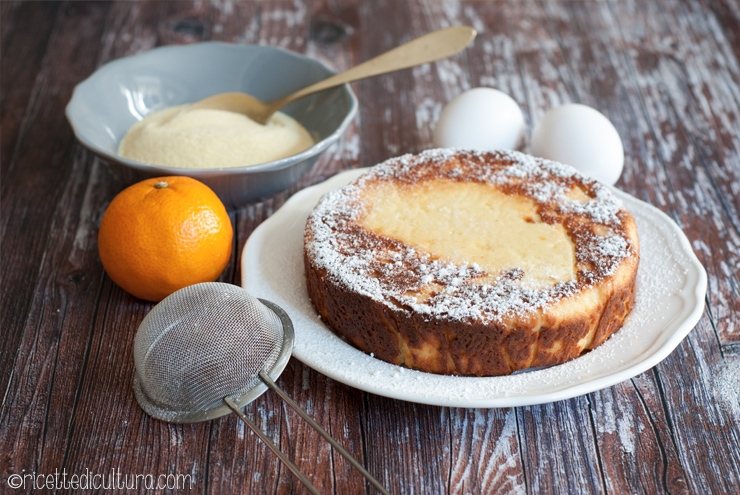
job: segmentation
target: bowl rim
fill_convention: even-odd
[[[237,50],[244,48],[274,51],[293,58],[305,60],[317,64],[328,71],[330,75],[338,72],[320,60],[279,46],[252,44],[243,44],[218,41],[206,41],[181,45],[163,45],[112,60],[98,67],[87,77],[74,86],[70,99],[65,107],[65,116],[78,142],[92,152],[106,159],[146,173],[159,173],[169,175],[186,175],[196,178],[206,178],[218,175],[238,175],[253,173],[278,171],[309,159],[322,153],[340,138],[354,118],[358,110],[358,100],[349,83],[337,87],[345,90],[349,97],[349,108],[342,121],[332,133],[305,150],[295,154],[265,163],[234,167],[198,168],[187,168],[148,164],[126,158],[101,148],[80,134],[76,125],[73,115],[74,108],[78,103],[85,88],[95,78],[119,65],[124,64],[135,58],[149,56],[154,52],[189,50],[195,47],[210,47],[218,49]]]

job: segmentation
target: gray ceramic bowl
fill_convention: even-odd
[[[189,45],[161,47],[108,63],[75,87],[72,97],[66,108],[66,115],[77,138],[82,144],[109,164],[117,177],[126,184],[152,177],[170,175],[187,175],[207,183],[229,208],[237,208],[268,197],[288,188],[310,169],[320,154],[336,141],[348,126],[357,110],[357,100],[348,85],[308,96],[285,107],[282,111],[296,118],[312,135],[316,142],[315,146],[295,155],[255,166],[215,169],[188,169],[149,165],[120,157],[117,153],[118,144],[129,128],[148,113],[172,106],[196,101],[210,95],[231,91],[244,91],[266,101],[271,101],[333,74],[332,70],[316,60],[274,47],[207,42]]]

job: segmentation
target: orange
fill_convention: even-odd
[[[128,187],[116,196],[106,210],[101,222],[98,238],[99,255],[104,268],[114,282],[132,295],[145,300],[159,301],[176,290],[197,283],[217,280],[229,261],[232,250],[233,229],[225,207],[213,191],[203,183],[188,177],[173,176],[145,180]]]

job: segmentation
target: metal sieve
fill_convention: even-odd
[[[383,494],[389,493],[367,471],[274,382],[289,362],[294,342],[294,332],[290,318],[280,307],[268,301],[257,299],[238,286],[215,282],[192,285],[170,295],[153,308],[141,323],[134,340],[135,377],[134,388],[136,399],[145,412],[158,419],[169,422],[186,423],[210,420],[235,412],[266,444],[312,493],[319,493],[313,485],[279,449],[240,409],[271,388],[377,488]]]

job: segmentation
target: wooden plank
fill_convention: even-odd
[[[0,5],[2,43],[8,53],[17,54],[25,63],[16,62],[14,58],[6,55],[1,58],[0,83],[3,97],[0,106],[0,128],[2,132],[0,143],[0,168],[2,195],[0,202],[0,211],[4,212],[0,225],[3,242],[3,261],[0,271],[2,302],[1,312],[4,335],[4,344],[0,349],[0,363],[15,363],[32,297],[33,286],[28,282],[36,276],[39,262],[23,250],[29,246],[19,234],[23,220],[14,219],[7,213],[14,210],[12,172],[18,163],[17,152],[24,135],[28,132],[28,122],[25,118],[31,105],[32,91],[44,57],[45,48],[57,17],[57,4],[51,4],[43,9],[35,8],[27,4],[6,2]],[[10,370],[6,373],[0,373],[0,390],[6,395],[12,376]],[[11,293],[19,297],[10,297]]]
[[[728,383],[732,383],[732,374],[738,371],[737,360],[727,359],[716,345],[716,338],[713,327],[705,320],[700,323],[685,342],[667,359],[657,367],[660,391],[667,411],[669,431],[676,445],[677,455],[686,473],[686,483],[692,493],[732,493],[740,482],[740,419],[737,414],[738,394],[739,388],[727,391]],[[710,347],[705,342],[715,342]],[[687,374],[686,369],[694,370]]]
[[[389,489],[395,493],[412,493],[421,486],[428,493],[444,493],[450,482],[451,457],[456,454],[449,449],[449,417],[436,408],[393,401],[369,395],[369,416],[366,420],[366,431],[373,432],[367,455],[369,459],[376,459],[387,473],[397,473],[388,477]],[[402,153],[416,151],[429,145],[431,115],[411,111],[422,103],[441,98],[442,90],[436,69],[428,66],[381,76],[355,84],[361,107],[361,160],[364,166],[371,166],[388,157]],[[404,29],[391,29],[383,36],[364,38],[366,44],[359,47],[360,59],[365,60],[438,27],[445,24],[445,19],[434,18],[439,9],[426,5],[400,5],[396,3],[378,3],[371,5],[361,4],[358,16],[361,20],[358,31],[373,29],[375,25],[404,24]],[[434,463],[417,462],[429,456],[436,458]],[[402,425],[415,425],[412,431]],[[404,35],[391,38],[392,32]],[[400,425],[397,418],[405,418]],[[425,9],[434,10],[430,15]]]
[[[636,16],[634,25],[621,24],[620,34],[629,46],[643,45],[641,52],[625,51],[629,57],[625,64],[638,92],[629,96],[637,118],[629,125],[625,125],[628,147],[635,146],[634,154],[644,157],[643,167],[632,177],[632,171],[625,174],[626,180],[655,192],[650,202],[671,213],[687,235],[702,262],[710,274],[709,305],[720,341],[725,344],[736,342],[740,337],[737,321],[740,314],[740,230],[736,220],[740,214],[740,140],[731,123],[740,119],[740,98],[735,87],[718,70],[736,80],[740,77],[740,68],[736,63],[723,67],[722,58],[728,54],[721,45],[711,45],[709,33],[714,32],[716,19],[707,19],[698,14],[686,15],[674,2],[631,6]],[[677,43],[672,35],[678,22],[691,42]]]
[[[64,109],[79,74],[89,71],[97,58],[98,44],[89,40],[99,38],[109,5],[89,2],[69,5],[59,11],[49,8],[47,24],[53,26],[46,51],[29,100],[34,102],[27,112],[22,125],[27,129],[18,145],[14,160],[18,162],[3,179],[13,184],[11,196],[4,197],[3,214],[8,221],[3,234],[9,254],[3,261],[14,268],[3,273],[3,301],[19,301],[3,308],[3,322],[22,329],[20,346],[7,348],[12,353],[6,362],[14,369],[4,390],[0,451],[11,453],[0,460],[2,473],[18,473],[22,470],[62,465],[78,390],[76,385],[82,375],[95,305],[82,295],[96,292],[100,275],[95,253],[88,250],[89,218],[80,219],[80,215],[90,214],[78,198],[84,190],[89,169],[74,146],[71,132],[64,119]],[[72,200],[77,207],[66,209],[59,204]]]
[[[464,9],[466,20],[480,31],[475,48],[468,57],[476,62],[470,64],[471,86],[485,86],[494,87],[508,93],[520,104],[529,124],[530,133],[532,124],[548,109],[571,98],[573,93],[572,77],[561,44],[563,38],[572,32],[568,30],[554,30],[547,24],[547,14],[539,2],[501,2],[478,4],[471,2]],[[508,461],[519,475],[513,485],[521,492],[536,493],[600,493],[604,491],[603,476],[596,447],[596,437],[586,397],[557,403],[516,409],[516,432],[517,444],[512,454],[517,457]]]
[[[523,407],[518,409],[520,449],[523,460],[525,481],[529,493],[605,493],[603,470],[599,461],[595,437],[589,413],[589,402],[591,398],[579,397],[573,399],[536,406]]]
[[[2,41],[4,47],[13,49],[12,53],[26,58],[28,63],[13,63],[13,58],[6,56],[2,58],[2,70],[0,75],[3,91],[1,122],[2,136],[0,163],[2,170],[2,212],[13,211],[13,171],[17,163],[18,148],[28,130],[30,120],[26,118],[30,104],[34,85],[44,57],[45,48],[56,19],[56,8],[38,9],[29,8],[27,4],[6,2],[2,4]],[[33,278],[37,269],[36,262],[24,253],[19,256],[15,255],[14,244],[25,240],[16,240],[19,220],[10,214],[3,214],[1,227],[6,256],[0,270],[3,282],[3,292],[19,289],[30,296],[32,288],[26,281]],[[26,319],[30,297],[3,297],[3,320],[8,331],[20,330],[23,324],[16,319]],[[1,349],[3,361],[14,359],[21,333],[7,334],[8,345]],[[2,390],[6,390],[8,376],[1,376],[0,383]],[[19,84],[11,85],[15,80]]]
[[[407,110],[413,107],[412,99],[414,85],[413,78],[409,71],[402,71],[355,83],[360,106],[361,122],[360,132],[362,137],[360,151],[365,166],[371,166],[400,153],[418,151],[415,116]],[[375,32],[377,36],[364,36],[359,55],[361,60],[368,60],[423,33],[410,27],[409,2],[400,3],[386,0],[371,3],[365,2],[359,6],[360,32]],[[383,26],[382,31],[377,28]]]
[[[342,1],[343,2],[329,1],[313,2],[306,54],[322,62],[337,72],[346,70],[366,60],[360,58],[360,49],[361,35],[359,31],[358,0]],[[337,143],[321,156],[313,168],[299,185],[301,188],[324,180],[343,170],[366,166],[361,158],[360,147],[360,112],[358,114]],[[353,84],[353,89],[357,93],[357,85]]]
[[[46,48],[60,4],[53,2],[45,3],[41,9],[24,2],[3,2],[0,6],[2,22],[2,43],[5,53],[13,53],[13,58],[3,56],[0,82],[4,91],[0,116],[0,126],[3,132],[3,138],[0,144],[0,160],[3,175],[7,174],[16,162],[13,158],[14,152],[24,133],[23,121],[31,102],[31,96],[35,81],[46,52]],[[3,180],[3,196],[7,195],[8,182]],[[9,63],[13,60],[22,60],[24,63]]]
[[[686,473],[678,458],[677,447],[672,437],[669,420],[662,403],[663,399],[654,372],[648,372],[628,381],[592,394],[594,400],[590,401],[591,415],[597,438],[597,446],[607,493],[687,493]]]
[[[625,74],[619,74],[620,66],[614,58],[595,55],[620,51],[619,36],[608,28],[616,23],[603,5],[592,4],[575,8],[573,3],[548,4],[544,5],[547,15],[539,22],[533,21],[531,16],[526,20],[538,29],[550,26],[549,36],[557,39],[556,43],[547,42],[548,36],[541,32],[532,38],[522,39],[516,34],[525,32],[524,26],[517,26],[512,33],[507,31],[506,10],[497,4],[495,21],[499,19],[495,32],[500,34],[501,40],[491,41],[489,52],[503,54],[512,52],[511,44],[531,45],[534,39],[539,49],[527,49],[526,54],[534,58],[533,62],[526,61],[527,80],[542,84],[554,75],[563,81],[561,87],[557,90],[557,82],[550,82],[549,93],[567,99],[581,99],[584,94],[593,100],[583,102],[596,107],[612,116],[631,113],[630,107],[622,108],[625,94]],[[652,492],[663,487],[650,487],[651,477],[650,472],[640,475],[642,469],[658,473],[661,469],[674,473],[682,473],[682,468],[675,453],[675,446],[664,446],[665,439],[640,436],[639,448],[645,450],[640,457],[649,460],[637,469],[632,465],[619,470],[619,463],[611,462],[605,463],[610,469],[604,475],[606,486],[618,492]],[[593,415],[597,428],[599,451],[589,462],[603,461],[603,456],[611,456],[614,449],[634,452],[634,442],[624,443],[631,439],[602,434],[613,430],[603,425],[602,416],[605,412],[615,416],[610,405],[595,401],[595,408],[602,413]],[[666,488],[685,488],[679,475],[666,478]],[[505,55],[498,55],[504,62],[491,62],[489,66],[506,66]],[[567,72],[550,65],[554,59],[559,67],[566,65],[571,68]],[[662,450],[667,459],[656,458],[650,454]],[[557,98],[550,98],[544,110],[558,103]],[[547,101],[548,97],[534,96],[528,101]],[[626,16],[619,16],[625,25],[634,26]],[[612,117],[624,134],[628,128]],[[658,406],[652,413],[661,417],[665,415]],[[548,91],[538,89],[538,94],[547,95]],[[599,33],[591,40],[588,33]],[[641,417],[635,414],[632,419],[637,422]],[[483,39],[484,46],[488,46],[489,40]],[[542,418],[534,422],[540,427]],[[519,52],[518,60],[526,59]],[[535,109],[530,108],[530,112],[536,115]],[[514,72],[510,68],[503,73]],[[650,459],[656,463],[651,467]],[[513,50],[522,49],[517,45]],[[621,457],[611,457],[612,461]]]
[[[517,421],[517,409],[464,409],[456,408],[447,410],[450,418],[450,445],[452,457],[448,493],[526,493],[526,486],[519,442],[519,431]]]
[[[258,492],[269,486],[272,491],[300,490],[298,481],[261,442],[233,416],[218,421],[212,428],[210,465],[227,469],[211,469],[209,486],[216,493],[247,493]],[[335,471],[335,461],[330,446],[321,439],[275,394],[267,393],[246,407],[245,411],[307,476],[321,491],[332,491],[334,486],[351,487],[358,489],[364,485],[357,477],[351,477],[347,470]],[[222,5],[210,15],[218,27],[219,36],[230,35],[241,41],[278,46],[301,53],[306,51],[311,13],[306,2],[271,2],[251,5],[255,10],[242,14],[253,19],[246,23],[231,14],[232,5]],[[240,251],[254,227],[281,205],[299,186],[295,186],[288,191],[237,213],[237,242]],[[325,409],[312,407],[311,398],[304,397],[303,376],[308,370],[294,360],[278,382],[299,404],[303,404],[315,420],[329,429]],[[311,395],[324,393],[331,384],[326,378],[314,373],[304,376],[309,377]],[[352,451],[351,441],[355,438],[341,438],[343,444]],[[240,283],[241,274],[233,272],[231,277]],[[245,25],[247,31],[240,31],[239,26]]]
[[[136,328],[152,305],[129,296],[104,276],[98,259],[95,239],[100,218],[108,202],[123,185],[112,179],[106,169],[75,144],[75,153],[70,175],[62,185],[50,231],[50,243],[40,284],[37,288],[40,328],[54,324],[54,344],[50,346],[49,379],[40,384],[51,388],[47,392],[38,386],[38,400],[44,400],[47,414],[43,436],[37,447],[34,468],[43,473],[65,470],[71,473],[107,473],[117,468],[124,474],[195,473],[188,450],[206,456],[207,428],[185,427],[142,421],[143,413],[133,399],[131,384],[133,369],[131,346]],[[62,87],[60,101],[49,101],[56,118],[48,118],[49,122],[63,122],[63,108],[79,75],[92,72],[94,66],[70,67],[69,60],[84,60],[89,64],[106,61],[106,57],[117,56],[116,48],[125,53],[137,46],[120,43],[111,33],[117,31],[125,38],[125,27],[137,24],[147,9],[134,8],[122,16],[110,15],[114,4],[85,2],[69,4],[53,44],[57,57],[48,63],[49,79]],[[64,309],[60,316],[46,317],[47,307]],[[178,442],[195,446],[178,450]],[[88,32],[80,32],[80,25],[90,27]],[[73,143],[71,136],[59,142]],[[171,456],[161,454],[171,448]],[[67,53],[58,47],[67,45]]]
[[[640,89],[639,93],[626,94],[626,101],[635,112],[636,126],[624,126],[628,136],[631,129],[639,129],[630,142],[643,145],[647,136],[647,149],[656,149],[640,155],[650,157],[644,164],[645,172],[626,179],[652,191],[659,206],[671,212],[693,243],[710,274],[709,312],[683,345],[657,368],[657,385],[666,413],[666,424],[671,436],[660,439],[659,445],[667,463],[664,481],[667,489],[687,489],[699,493],[714,489],[729,490],[736,476],[717,473],[737,473],[737,465],[721,453],[725,445],[733,441],[732,417],[714,405],[712,380],[696,380],[695,373],[711,376],[725,364],[716,342],[734,342],[737,338],[737,274],[725,267],[737,265],[737,232],[733,225],[732,189],[740,169],[735,163],[738,149],[736,136],[726,139],[727,121],[735,120],[738,113],[737,99],[725,96],[733,90],[717,76],[712,54],[723,56],[722,46],[706,47],[712,20],[693,12],[689,15],[675,2],[666,2],[662,5],[633,4],[630,8],[636,18],[631,22],[610,23],[619,27],[619,35],[630,46],[641,45],[640,58],[628,58],[627,64],[615,53],[607,58],[628,67],[624,78]],[[706,438],[694,437],[696,410],[687,412],[686,403],[705,404],[702,410],[706,417],[705,429],[712,432]],[[693,42],[678,43],[672,35],[678,23]],[[700,463],[716,459],[716,469],[700,474]],[[720,146],[702,144],[706,136],[714,136],[725,142]],[[707,245],[723,246],[709,254],[700,249]],[[660,418],[663,411],[653,407],[652,416]],[[717,154],[720,150],[730,158],[729,163]],[[596,31],[603,33],[609,29],[605,25]],[[600,65],[595,59],[591,64],[597,69]],[[736,71],[735,67],[725,67],[731,73]],[[625,54],[632,55],[638,52],[627,50]]]
[[[441,449],[439,460],[439,474],[447,479],[433,480],[439,484],[439,493],[520,493],[524,491],[525,485],[518,442],[518,431],[515,410],[488,410],[440,409],[441,418],[449,430],[444,436],[428,440],[430,449]],[[462,92],[476,85],[475,81],[484,45],[479,37],[475,44],[462,53],[444,60],[418,67],[411,70],[414,79],[413,104],[417,138],[420,149],[433,147],[432,133],[441,110],[447,102]],[[421,2],[410,6],[409,21],[419,34],[447,26],[463,24],[471,25],[483,34],[484,41],[487,28],[472,10],[459,5]],[[423,486],[438,486],[427,481]],[[415,150],[400,150],[401,153]],[[419,465],[416,470],[425,470]]]
[[[623,135],[630,135],[631,129],[640,127],[650,129],[648,136],[656,140],[655,146],[659,148],[667,143],[690,143],[688,136],[674,137],[670,133],[684,134],[683,122],[690,121],[689,115],[665,121],[655,112],[647,118],[640,116],[643,106],[619,85],[610,92],[599,94],[600,87],[587,85],[599,79],[596,74],[605,74],[607,78],[630,82],[639,73],[637,87],[642,83],[660,87],[666,83],[666,78],[655,77],[655,71],[666,64],[671,65],[675,63],[675,58],[664,59],[664,54],[656,54],[656,58],[648,64],[635,65],[635,74],[618,70],[623,64],[618,53],[610,48],[616,40],[624,39],[629,46],[639,43],[635,36],[640,36],[641,49],[640,54],[653,53],[650,48],[658,44],[646,43],[644,37],[657,23],[663,34],[655,37],[663,40],[675,24],[669,20],[675,3],[666,4],[645,15],[635,5],[636,20],[626,15],[619,16],[619,22],[604,20],[608,13],[602,16],[588,8],[572,8],[572,4],[548,4],[548,18],[555,22],[559,33],[568,33],[568,29],[574,27],[582,32],[599,33],[585,48],[565,34],[562,46],[567,60],[575,67],[584,67],[593,75],[583,78],[583,71],[574,71],[573,86],[583,93],[598,98],[599,103],[606,106],[608,115],[633,115],[638,120],[643,119],[644,125],[632,127],[612,117]],[[691,202],[681,198],[685,191],[691,194],[693,187],[707,187],[713,183],[713,179],[697,180],[691,167],[671,167],[672,163],[685,161],[675,155],[658,159],[664,166],[654,168],[655,176],[650,173],[631,178],[628,173],[636,169],[628,169],[625,180],[628,184],[631,180],[656,194],[655,199],[670,211],[679,212],[676,217],[691,238],[690,222],[705,225],[692,208]],[[665,475],[663,481],[665,490],[686,489],[682,473],[694,470],[699,458],[718,458],[721,447],[727,440],[703,442],[701,448],[687,449],[688,445],[678,446],[672,445],[674,435],[678,436],[682,428],[670,429],[671,437],[656,438],[649,443],[649,436],[641,435],[639,447],[649,450],[639,458],[657,461],[648,453],[658,448],[664,457],[653,467],[654,473],[664,464]],[[610,486],[615,486],[617,492],[634,490],[650,492],[659,487],[638,486],[633,476],[641,471],[632,467],[632,471],[626,470],[606,478]],[[677,404],[685,404],[687,399],[674,396],[660,396],[666,410],[667,424],[672,424],[678,419],[673,415],[685,409]],[[678,361],[664,376],[675,377],[688,377],[685,367],[688,361],[696,365],[707,360],[685,360],[675,354],[666,361],[665,367]],[[727,236],[733,237],[733,231],[727,232],[714,231],[714,236],[725,238],[712,244],[729,246],[730,253],[724,252],[719,258],[733,264],[733,241],[727,242]],[[685,108],[679,98],[689,96],[691,92],[684,89],[671,91],[667,109],[669,114],[677,108]],[[710,486],[719,486],[722,480],[715,479],[705,484],[693,486],[693,490],[700,493],[708,490]],[[608,437],[599,441],[600,451],[609,452],[608,447],[613,444]],[[682,454],[689,451],[700,452],[695,460],[673,453],[674,449]],[[722,439],[728,432],[718,424],[713,438]],[[724,216],[727,208],[716,204],[712,211]],[[690,157],[692,152],[679,146],[678,156]],[[717,410],[712,416],[719,424],[727,424]],[[735,466],[725,464],[719,471],[736,472]],[[660,417],[664,414],[659,406],[652,409],[652,415]],[[704,394],[708,392],[701,385],[693,387],[695,393]],[[621,26],[620,32],[616,34],[610,31],[610,26]],[[699,111],[698,107],[693,109],[691,117],[695,122]],[[570,7],[570,12],[555,12],[559,7]],[[621,439],[621,449],[629,449],[630,444]],[[697,344],[707,352],[716,352],[715,348],[706,349],[707,345]],[[701,477],[690,473],[688,479],[700,481]],[[650,474],[642,475],[642,484],[651,479]],[[665,389],[664,393],[677,394],[679,390]],[[715,342],[712,338],[698,340],[703,343]],[[652,97],[653,106],[663,99]],[[710,360],[708,366],[717,366],[716,360]],[[727,218],[713,225],[727,224]],[[646,138],[644,133],[631,142]],[[715,192],[704,192],[708,196],[714,196]],[[706,403],[706,399],[698,399],[697,403]],[[661,195],[665,191],[670,191],[670,196]],[[694,67],[686,70],[701,72]],[[596,20],[603,20],[597,25],[593,25]],[[721,319],[726,324],[733,325],[725,319]],[[728,294],[732,291],[725,289],[723,293]],[[701,60],[708,60],[705,53]],[[640,417],[633,414],[633,421]],[[575,36],[580,41],[583,36]],[[695,445],[695,440],[687,442]],[[639,467],[649,466],[649,462]]]
[[[689,5],[703,13],[711,15],[717,24],[717,30],[712,33],[712,38],[719,38],[724,49],[731,51],[730,60],[740,60],[740,3],[736,0],[723,0],[689,2]]]

